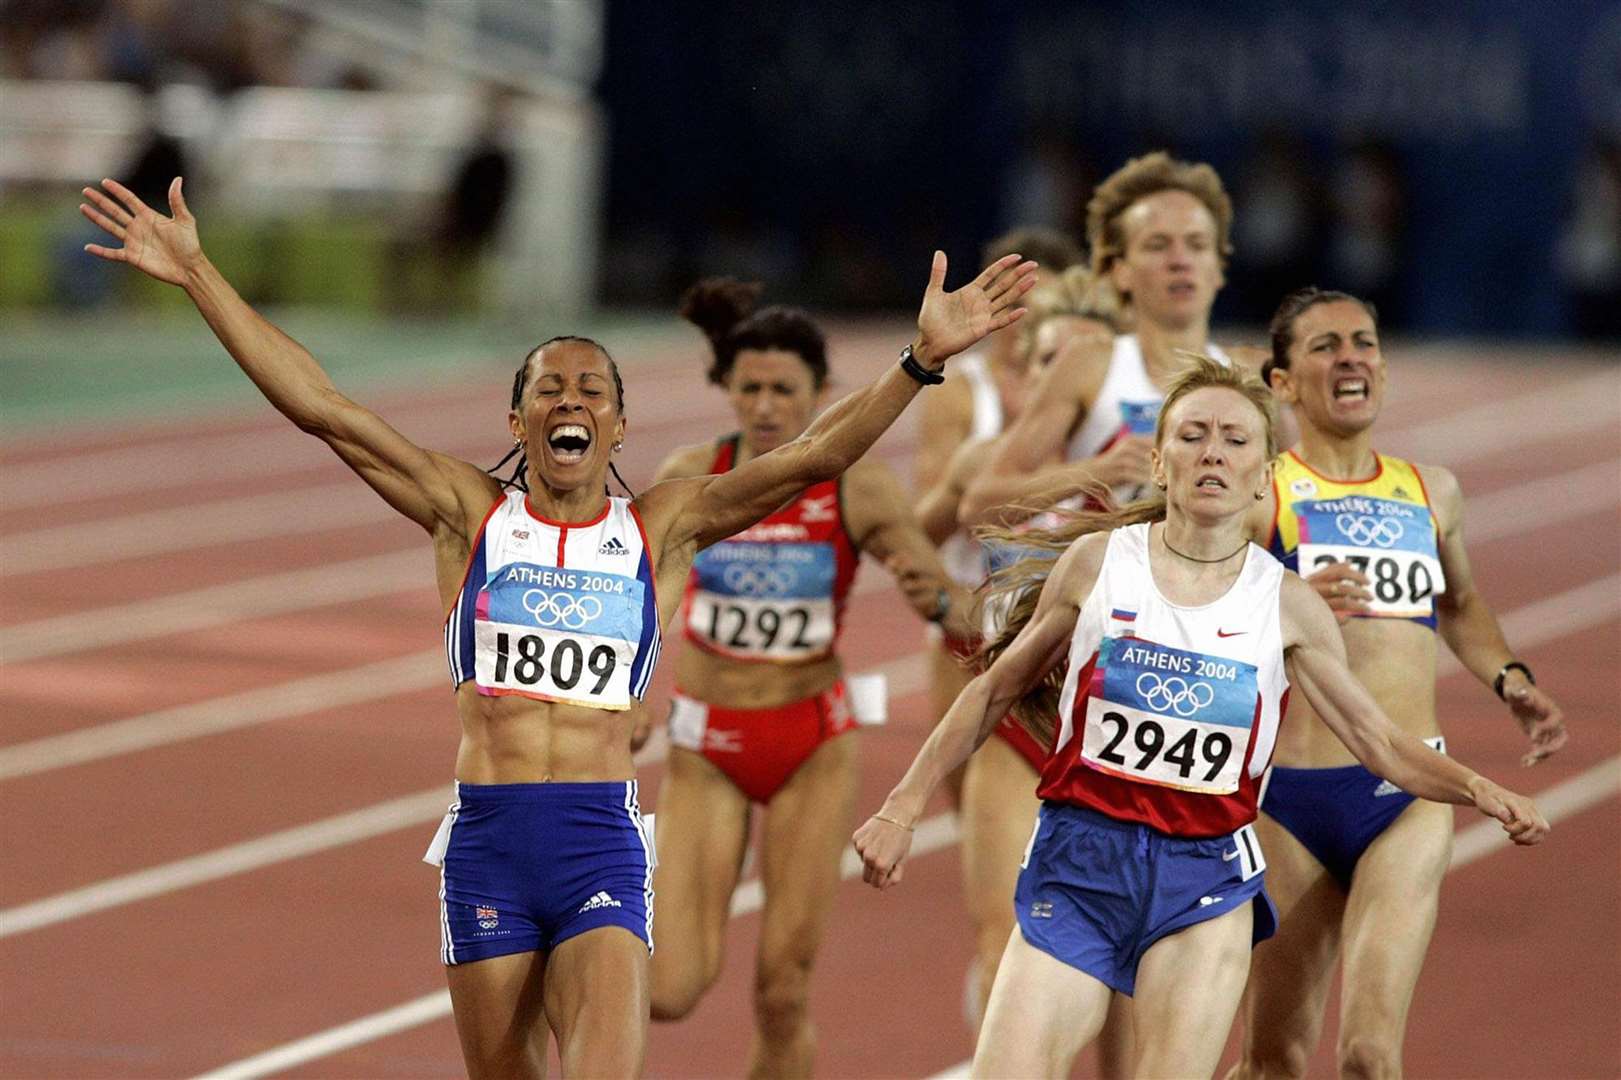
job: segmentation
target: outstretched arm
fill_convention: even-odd
[[[1446,469],[1421,467],[1421,473],[1434,504],[1440,528],[1439,554],[1447,589],[1436,598],[1438,630],[1461,664],[1495,692],[1498,673],[1503,672],[1502,697],[1532,744],[1521,760],[1523,765],[1533,765],[1561,749],[1569,738],[1559,705],[1517,668],[1505,671],[1505,666],[1515,660],[1495,615],[1475,585],[1463,537],[1463,497],[1456,478]]]
[[[1034,615],[1005,652],[984,672],[970,681],[925,742],[904,777],[873,816],[856,831],[853,841],[864,862],[864,881],[880,888],[900,882],[915,823],[943,778],[966,761],[1018,699],[1065,657],[1082,603],[1095,582],[1107,536],[1087,537],[1066,551],[1043,586]]]
[[[655,520],[667,514],[663,548],[669,550],[691,544],[701,549],[726,538],[756,522],[806,488],[841,474],[877,440],[917,394],[921,385],[896,365],[875,381],[830,406],[800,437],[721,475],[664,484],[647,491],[644,504]],[[918,334],[912,346],[915,361],[929,370],[940,370],[948,358],[1024,315],[1018,301],[1034,282],[1035,264],[1012,254],[990,265],[977,278],[955,292],[945,292],[946,256],[937,251],[918,321]]]
[[[1113,345],[1109,335],[1081,335],[1070,341],[1046,369],[1029,375],[1034,381],[1024,410],[1010,429],[996,443],[986,465],[967,483],[958,516],[964,524],[1012,523],[1011,508],[1046,504],[1094,485],[1111,487],[1146,474],[1150,441],[1139,437],[1124,439],[1104,455],[1076,462],[1063,461],[1066,441],[1085,416],[1107,372]]]
[[[84,188],[83,214],[123,244],[118,249],[92,244],[85,249],[101,258],[130,265],[156,279],[183,288],[225,348],[271,403],[302,430],[322,439],[395,509],[431,532],[465,532],[469,518],[476,521],[499,492],[499,485],[472,465],[416,446],[375,414],[344,397],[309,352],[251,308],[214,267],[201,248],[196,222],[186,205],[179,177],[168,190],[172,218],[158,214],[117,181],[103,180],[104,190]]]
[[[1498,819],[1515,843],[1530,845],[1541,841],[1550,828],[1531,800],[1502,788],[1451,758],[1432,749],[1391,722],[1347,667],[1344,643],[1332,611],[1310,586],[1292,573],[1285,576],[1281,602],[1283,629],[1290,679],[1333,732],[1370,771],[1420,798],[1477,807],[1485,815]]]
[[[924,533],[907,502],[906,494],[894,474],[884,465],[870,458],[857,462],[844,476],[842,486],[846,525],[858,549],[884,563],[907,602],[921,618],[941,624],[947,632],[959,637],[972,637],[977,629],[973,621],[974,599],[972,592],[950,579],[930,539]]]

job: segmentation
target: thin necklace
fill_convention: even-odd
[[[1167,549],[1174,554],[1188,561],[1201,564],[1213,564],[1227,561],[1246,549],[1249,545],[1249,541],[1245,540],[1240,547],[1225,557],[1210,559],[1197,558],[1180,551],[1170,544],[1166,531],[1162,530],[1161,536],[1162,542]]]

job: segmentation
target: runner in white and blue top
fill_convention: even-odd
[[[1259,776],[1272,749],[1284,689],[1292,682],[1364,764],[1422,798],[1477,806],[1520,843],[1538,843],[1548,828],[1530,801],[1499,788],[1396,727],[1349,672],[1334,615],[1310,586],[1248,540],[1246,515],[1266,494],[1274,448],[1269,393],[1256,377],[1199,357],[1169,389],[1156,431],[1151,482],[1166,494],[1108,513],[1078,514],[1051,532],[1022,535],[1058,557],[1024,560],[999,585],[1016,597],[1004,632],[987,646],[992,665],[969,684],[877,813],[853,837],[867,882],[882,888],[901,880],[913,828],[940,779],[975,750],[1010,707],[1042,737],[1058,736],[1041,778],[1042,809],[1017,890],[1019,920],[998,971],[972,1071],[979,1076],[1066,1076],[1078,1051],[1101,1029],[1113,992],[1133,994],[1138,1076],[1210,1076],[1218,1064],[1247,975],[1247,947],[1270,930],[1262,863],[1252,837]],[[1061,694],[1054,703],[1051,676],[1068,661]],[[1038,601],[1018,599],[1039,579]]]
[[[606,480],[626,433],[625,398],[617,367],[599,343],[575,336],[550,339],[528,353],[515,376],[507,425],[520,461],[510,481],[522,496],[470,463],[420,447],[340,392],[310,353],[248,306],[206,257],[177,178],[168,191],[173,218],[160,216],[120,183],[84,189],[86,216],[124,246],[89,245],[90,252],[183,288],[228,352],[276,409],[325,443],[392,507],[430,533],[442,603],[461,731],[456,770],[458,797],[429,854],[442,863],[441,932],[451,999],[467,1070],[473,1076],[543,1076],[547,1030],[554,1030],[565,1075],[631,1076],[641,1072],[648,1019],[652,847],[638,809],[631,745],[637,710],[628,707],[645,686],[657,655],[658,631],[673,615],[696,552],[752,525],[808,486],[836,477],[863,454],[950,357],[1018,318],[1035,266],[1009,256],[956,292],[945,292],[946,256],[937,252],[911,347],[888,373],[832,406],[799,440],[725,473],[663,482],[627,502],[608,498]]]

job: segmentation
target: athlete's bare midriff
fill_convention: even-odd
[[[463,783],[483,784],[620,781],[636,777],[629,745],[636,709],[617,711],[535,700],[517,695],[495,696],[480,695],[473,681],[467,681],[456,692],[462,732],[457,757],[456,778]]]
[[[767,661],[743,662],[715,656],[686,641],[676,663],[677,686],[686,694],[716,707],[742,709],[769,708],[799,702],[830,689],[842,675],[842,664],[835,654],[808,662],[782,663]]]
[[[1383,711],[1401,729],[1420,739],[1440,735],[1435,708],[1437,636],[1434,630],[1407,619],[1353,618],[1342,626],[1351,672],[1368,690]],[[1356,759],[1314,712],[1299,691],[1290,695],[1287,713],[1279,732],[1274,763],[1286,767],[1317,768],[1356,764]]]

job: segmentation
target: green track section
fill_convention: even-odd
[[[0,432],[9,437],[67,430],[91,424],[153,422],[253,407],[259,396],[196,314],[188,309],[137,312],[111,306],[83,316],[11,311],[0,315]],[[531,325],[491,317],[436,320],[400,320],[302,308],[268,310],[265,315],[312,351],[344,390],[403,390],[417,382],[504,379],[531,346],[560,332],[581,334],[601,339],[622,363],[634,368],[637,358],[692,342],[690,330],[671,316],[601,315],[568,321],[541,316]]]

